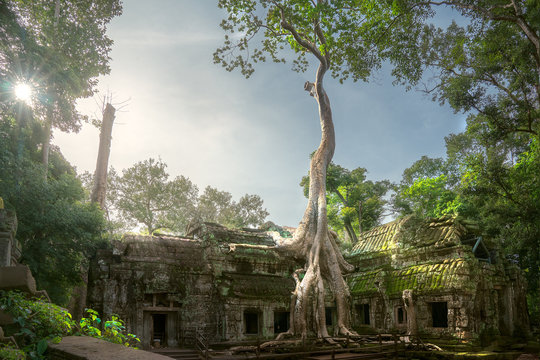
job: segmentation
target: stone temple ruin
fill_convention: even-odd
[[[276,249],[262,249],[254,245],[275,245],[272,233],[259,230],[232,230],[216,224],[204,223],[195,227],[184,237],[127,235],[110,249],[99,251],[93,262],[89,278],[88,305],[101,313],[118,315],[125,320],[130,330],[141,338],[145,347],[158,344],[171,347],[181,345],[189,331],[201,331],[210,342],[232,342],[244,340],[271,339],[289,327],[290,296],[295,286],[291,274],[303,264]],[[427,222],[407,217],[365,232],[347,256],[348,261],[355,266],[355,272],[346,276],[352,295],[352,319],[354,329],[384,332],[398,331],[421,335],[449,335],[468,340],[487,330],[509,335],[529,329],[525,295],[525,284],[518,268],[499,255],[494,247],[471,225],[453,218],[435,219]],[[326,318],[330,333],[336,317],[333,298],[328,294]]]

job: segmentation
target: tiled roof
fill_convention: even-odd
[[[451,289],[466,289],[470,286],[474,285],[470,278],[469,265],[464,259],[448,259],[439,263],[416,265],[399,269],[387,271],[381,269],[360,273],[352,276],[350,283],[350,290],[353,295],[359,295],[378,292],[377,283],[385,288],[388,295],[398,295],[407,289],[414,289],[418,292],[435,292],[443,289],[447,291]]]
[[[432,245],[436,247],[445,247],[460,244],[460,240],[467,232],[466,228],[452,217],[446,217],[437,219],[433,219],[428,222],[420,222],[416,219],[409,216],[394,221],[361,234],[357,243],[353,248],[351,255],[357,255],[365,253],[382,252],[393,249],[398,247],[404,249],[412,247],[423,247]]]
[[[366,232],[363,232],[359,237],[357,244],[353,247],[352,254],[362,253],[366,252],[383,251],[391,249],[396,247],[395,238],[402,224],[406,218],[402,219],[399,219],[378,227]]]

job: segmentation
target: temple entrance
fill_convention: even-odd
[[[160,347],[167,346],[167,314],[152,314],[151,342],[154,347]]]
[[[151,348],[174,347],[178,346],[179,340],[180,319],[178,311],[143,310],[143,326],[141,339],[143,348]]]

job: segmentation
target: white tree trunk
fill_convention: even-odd
[[[342,272],[352,270],[352,266],[345,261],[336,243],[337,235],[329,230],[327,218],[326,187],[326,170],[332,159],[335,147],[335,136],[329,99],[323,87],[323,78],[327,68],[322,62],[318,69],[313,94],[318,103],[322,135],[320,145],[311,159],[309,195],[307,208],[291,242],[284,246],[306,259],[304,278],[299,282],[298,271],[294,274],[297,285],[292,298],[295,307],[291,309],[291,327],[287,333],[306,338],[311,330],[321,339],[329,336],[325,320],[325,283],[329,286],[334,298],[337,310],[337,322],[335,326],[336,332],[344,335],[351,334],[349,329],[350,315],[350,293]]]

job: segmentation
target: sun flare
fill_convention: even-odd
[[[14,89],[15,95],[18,99],[27,103],[29,103],[31,99],[32,95],[32,91],[31,86],[25,83],[20,83],[16,85]]]

